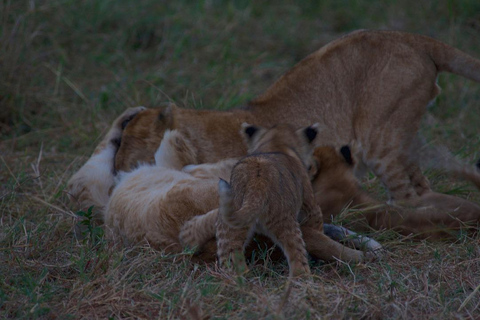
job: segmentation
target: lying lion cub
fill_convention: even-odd
[[[370,197],[360,186],[354,174],[354,168],[356,161],[349,146],[344,146],[338,150],[331,146],[324,146],[315,148],[311,171],[313,188],[315,192],[315,198],[322,209],[325,221],[330,222],[332,217],[342,212],[348,222],[347,226],[356,230],[365,230],[369,227],[375,229],[393,229],[402,234],[408,236],[413,235],[417,238],[442,239],[450,236],[453,230],[473,228],[475,230],[479,220],[480,206],[469,201],[448,195],[439,194],[434,192],[428,192],[421,197],[421,202],[415,207],[401,207],[384,204]],[[340,237],[345,237],[341,233]]]
[[[317,135],[316,125],[295,131],[290,125],[277,125],[269,130],[244,123],[241,131],[248,145],[249,155],[238,162],[234,167],[231,174],[231,186],[224,180],[220,180],[219,185],[220,202],[216,236],[217,237],[219,263],[224,266],[232,262],[235,256],[244,257],[243,250],[255,232],[267,235],[271,239],[281,248],[287,258],[290,269],[290,277],[310,273],[305,246],[300,228],[300,223],[322,231],[322,212],[314,201],[313,192],[306,167],[313,151],[313,142]],[[245,263],[242,259],[234,263],[241,265],[240,269],[246,269]]]
[[[100,213],[96,217],[99,222],[104,222],[107,235],[114,238],[119,238],[135,243],[146,241],[154,248],[170,253],[181,253],[185,244],[191,244],[199,249],[193,259],[203,261],[211,261],[215,259],[217,251],[215,236],[215,225],[218,215],[218,198],[217,187],[219,178],[228,179],[237,159],[228,159],[213,164],[191,165],[181,170],[184,165],[194,162],[194,154],[190,141],[177,131],[166,131],[164,138],[155,155],[155,164],[142,164],[130,172],[120,172],[115,176],[113,168],[116,148],[122,143],[122,128],[129,127],[138,112],[150,112],[140,107],[127,110],[114,121],[111,129],[96,149],[94,154],[80,170],[70,179],[68,187],[71,199],[77,202],[83,208],[95,205],[95,212]],[[308,252],[315,258],[330,260],[338,258],[354,261],[361,261],[365,258],[363,252],[348,248],[327,238],[335,246],[339,248],[337,255],[326,256],[322,241],[325,237],[320,229],[302,228]],[[179,238],[180,230],[185,224],[193,228],[184,231]],[[84,181],[89,181],[88,188],[78,188]],[[379,244],[373,241],[374,249],[380,248]],[[338,230],[333,226],[329,226],[329,230]],[[250,246],[247,251],[253,250],[255,246]]]
[[[155,248],[168,253],[181,253],[183,249],[178,237],[181,227],[190,219],[217,209],[218,205],[218,198],[216,191],[219,177],[227,180],[233,166],[238,160],[232,159],[224,160],[214,165],[201,165],[191,172],[184,172],[180,169],[185,165],[192,162],[191,148],[188,141],[176,130],[166,132],[159,148],[155,155],[155,165],[142,165],[130,172],[120,172],[117,178],[117,184],[113,190],[104,213],[104,219],[105,227],[114,238],[119,237],[129,242],[138,243],[145,241]]]

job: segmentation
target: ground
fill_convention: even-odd
[[[122,318],[249,319],[385,318],[426,319],[478,318],[480,313],[480,237],[459,234],[453,240],[437,242],[418,242],[391,232],[379,232],[370,234],[385,245],[388,254],[381,260],[358,265],[316,263],[312,265],[313,279],[294,282],[289,298],[283,301],[288,271],[286,264],[260,260],[245,277],[232,277],[218,271],[214,265],[194,265],[185,258],[189,255],[166,256],[147,247],[115,246],[103,238],[102,230],[87,219],[83,239],[76,238],[74,230],[79,221],[64,192],[66,181],[87,159],[112,120],[125,108],[140,105],[152,107],[171,100],[184,107],[226,109],[239,105],[261,93],[277,78],[301,59],[327,42],[355,29],[393,29],[419,33],[435,37],[480,58],[480,3],[476,0],[450,1],[385,1],[369,2],[336,0],[293,2],[281,0],[270,4],[265,1],[190,1],[33,0],[29,1],[1,1],[0,6],[0,272],[0,318],[118,319]],[[431,107],[422,127],[422,133],[429,141],[447,146],[459,157],[472,164],[480,157],[479,125],[480,85],[456,76],[444,74],[438,79],[443,92]],[[425,172],[436,190],[479,201],[480,195],[470,184],[453,179],[438,171]],[[385,196],[377,180],[369,174],[364,186],[379,197]]]

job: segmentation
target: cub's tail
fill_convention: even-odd
[[[424,38],[421,43],[425,46],[428,54],[432,59],[439,71],[445,71],[460,75],[476,82],[480,82],[480,60],[479,60],[460,50],[441,42],[425,36],[420,36]]]
[[[257,217],[261,214],[261,208],[263,208],[263,200],[257,196],[253,196],[252,192],[247,191],[244,197],[243,203],[241,209],[235,210],[234,206],[234,194],[230,185],[224,180],[221,178],[218,185],[219,189],[219,214],[228,225],[233,228],[243,228],[252,225]]]

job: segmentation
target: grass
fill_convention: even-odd
[[[214,265],[193,265],[181,255],[166,256],[147,247],[124,247],[106,242],[96,226],[90,225],[83,240],[76,239],[74,230],[78,221],[63,191],[69,176],[84,163],[111,121],[126,107],[140,105],[153,106],[169,100],[186,107],[227,109],[243,103],[260,93],[293,64],[325,43],[357,28],[395,29],[431,35],[480,58],[480,4],[475,0],[432,2],[407,0],[367,2],[344,0],[307,1],[303,2],[276,1],[275,5],[262,1],[155,1],[69,0],[19,1],[7,0],[0,3],[0,272],[0,318],[93,319],[146,318],[222,319],[245,318],[289,319],[388,318],[426,319],[477,318],[480,311],[480,238],[460,234],[455,242],[412,242],[393,233],[381,233],[376,235],[388,249],[388,256],[378,262],[356,265],[340,263],[313,265],[313,280],[294,282],[288,301],[281,306],[286,285],[287,268],[285,264],[261,260],[245,278],[233,278],[220,272]],[[458,77],[444,74],[438,79],[443,91],[426,118],[422,132],[430,141],[446,145],[459,157],[473,163],[480,157],[478,132],[480,95],[479,85]],[[479,201],[479,193],[466,183],[452,180],[433,169],[428,175],[437,190]],[[375,178],[369,177],[365,187],[373,192],[382,193]]]

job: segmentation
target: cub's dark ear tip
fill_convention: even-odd
[[[254,126],[249,126],[245,128],[244,132],[250,137],[251,137],[256,133],[258,129]]]
[[[130,117],[126,119],[121,123],[121,129],[124,130],[128,124],[132,119],[134,117]]]
[[[124,130],[127,126],[130,121],[134,118],[135,118],[138,113],[134,113],[136,114],[131,115],[122,121],[121,125],[121,129]]]
[[[480,159],[479,159],[476,164],[477,169],[479,169],[480,171]]]
[[[119,148],[121,144],[121,138],[115,138],[111,140],[111,142],[115,147]]]
[[[311,127],[306,127],[304,131],[306,136],[310,143],[311,142],[317,137],[318,132],[315,128]]]
[[[344,145],[346,146],[341,147],[340,152],[344,158],[346,162],[350,165],[353,165],[353,159],[351,154],[351,150],[349,146],[348,145]]]

